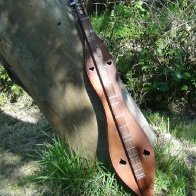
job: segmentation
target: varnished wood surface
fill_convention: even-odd
[[[89,79],[91,83],[101,100],[106,114],[108,126],[108,135],[109,151],[112,164],[116,172],[125,184],[133,190],[137,195],[142,195],[147,196],[153,195],[154,179],[154,153],[153,149],[146,136],[139,125],[136,121],[132,116],[125,103],[122,96],[120,87],[118,83],[118,78],[115,66],[111,66],[110,73],[114,75],[112,78],[116,78],[113,82],[116,91],[120,95],[121,99],[121,105],[122,109],[126,115],[126,120],[128,125],[131,129],[130,134],[134,143],[145,174],[145,177],[137,181],[132,168],[123,144],[119,131],[114,119],[114,115],[112,114],[110,105],[109,105],[107,96],[104,92],[100,79],[97,72],[97,68],[95,67],[92,59],[89,52],[88,47],[86,50],[86,69]],[[151,154],[148,156],[144,156],[144,150],[148,151]],[[105,60],[111,60],[111,56],[104,56]],[[125,165],[121,164],[121,159],[127,163]],[[103,53],[108,55],[108,52]],[[100,46],[103,44],[100,42]]]
[[[154,180],[155,164],[153,147],[151,145],[148,139],[139,125],[130,112],[123,97],[117,72],[115,63],[113,61],[107,49],[101,40],[96,36],[89,19],[84,10],[81,4],[76,4],[75,9],[80,22],[81,28],[84,34],[86,41],[86,63],[85,65],[87,74],[90,82],[97,93],[103,105],[106,115],[108,130],[108,141],[110,158],[115,171],[125,184],[138,195],[147,196],[152,196],[154,193]]]

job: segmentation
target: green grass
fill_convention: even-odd
[[[43,143],[41,150],[37,152],[40,158],[38,162],[42,169],[37,175],[32,178],[38,183],[44,184],[46,187],[46,194],[50,194],[61,195],[63,194],[68,195],[87,195],[91,196],[98,195],[114,195],[118,196],[123,195],[131,195],[126,193],[120,185],[115,178],[114,174],[108,171],[97,161],[93,162],[88,160],[81,157],[78,152],[74,153],[67,148],[59,139],[54,137],[51,144],[47,143]]]
[[[156,170],[155,187],[157,194],[166,193],[166,195],[176,195],[181,196],[190,194],[191,186],[190,182],[193,180],[191,176],[192,176],[193,169],[187,167],[184,160],[181,158],[180,153],[176,155],[171,155],[171,153],[173,149],[173,144],[172,146],[169,142],[161,146],[156,146],[155,150],[156,158]]]
[[[171,134],[177,138],[182,141],[190,142],[194,144],[196,144],[196,118],[188,116],[186,113],[177,113],[167,114],[163,113],[163,114],[156,112],[158,113],[146,113],[147,117],[151,124],[152,124],[157,128],[158,128],[161,133],[166,132],[171,132]]]
[[[157,129],[160,135],[166,134],[170,136],[168,140],[161,139],[157,146],[155,147],[156,163],[156,180],[155,187],[158,195],[159,194],[164,192],[167,195],[192,195],[196,192],[191,193],[196,190],[194,186],[196,173],[196,169],[194,163],[188,165],[185,161],[185,158],[187,158],[187,151],[191,146],[195,146],[196,136],[196,119],[189,116],[185,114],[163,114],[156,112],[158,113],[147,113],[148,119]],[[182,149],[186,146],[186,150]],[[190,156],[194,157],[194,153]]]
[[[114,172],[103,167],[102,164],[97,161],[92,162],[81,157],[78,152],[73,153],[57,138],[53,138],[51,143],[44,143],[40,151],[37,151],[39,158],[38,162],[42,169],[33,179],[34,179],[36,183],[40,183],[47,187],[46,192],[50,194],[61,195],[63,194],[68,195],[111,195],[131,195],[128,191],[124,189],[120,183],[116,178]],[[194,168],[189,166],[185,163],[183,151],[182,147],[175,147],[171,140],[157,142],[155,148],[156,164],[155,187],[155,191],[156,195],[169,195],[173,196],[176,195],[181,196],[190,195],[194,190],[194,177],[196,174]],[[180,131],[182,131],[184,125],[186,127],[188,123],[195,127],[195,125],[188,120],[186,124],[186,119],[180,119],[176,126],[172,125],[171,119],[166,115],[162,115],[158,113],[150,113],[148,116],[152,123],[158,127],[161,134],[165,133],[174,132],[173,135],[175,135],[175,130],[177,129],[177,125],[181,127]],[[184,140],[184,137],[179,139]]]

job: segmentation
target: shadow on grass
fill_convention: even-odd
[[[195,145],[196,143],[196,117],[192,117],[188,116],[185,114],[174,114],[170,116],[171,122],[171,128],[172,132],[178,139],[183,140],[189,141],[194,143]]]
[[[195,171],[194,167],[187,167],[187,166],[184,160],[180,159],[180,158],[179,154],[174,155],[170,155],[173,150],[173,144],[169,142],[168,142],[163,145],[155,147],[156,157],[156,183],[155,183],[157,194],[165,192],[165,194],[176,195],[195,195],[191,193],[194,191],[194,177]]]
[[[41,143],[44,141],[46,141],[47,137],[44,133],[52,134],[52,129],[45,119],[43,118],[39,119],[36,123],[33,123],[25,122],[13,117],[6,114],[2,111],[0,110],[0,144],[1,154],[4,150],[4,152],[8,152],[16,154],[27,161],[32,158],[26,156],[29,152],[33,152],[35,149],[37,144]]]
[[[14,194],[15,195],[25,194],[24,192],[20,192],[18,185],[24,176],[31,174],[34,171],[36,166],[34,164],[36,157],[30,156],[27,155],[34,155],[37,148],[37,144],[43,143],[45,141],[49,140],[49,138],[45,133],[52,136],[52,129],[44,118],[38,118],[35,123],[25,122],[6,114],[0,109],[0,195]]]
[[[154,126],[160,130],[164,131],[164,132],[169,130],[169,132],[173,134],[176,138],[182,141],[185,141],[190,142],[194,144],[196,144],[196,117],[194,116],[190,116],[184,113],[170,113],[152,112],[146,112],[146,117],[147,115],[148,119]]]

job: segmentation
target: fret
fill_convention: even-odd
[[[116,121],[119,127],[121,127],[127,124],[126,122],[124,113],[120,114],[122,115],[115,116]]]
[[[141,164],[136,164],[138,165],[134,165],[133,169],[135,170],[133,171],[139,171],[139,170],[143,172],[143,170]],[[137,166],[140,165],[139,167]]]
[[[109,97],[109,101],[111,105],[115,103],[119,102],[119,100],[118,95],[116,95],[112,97]]]
[[[121,117],[124,117],[124,113],[122,113],[120,114],[115,116],[115,118],[118,118],[125,119]]]
[[[133,140],[130,139],[132,138],[129,139],[125,141],[124,142],[126,143]]]
[[[123,129],[128,126],[126,125],[122,125],[124,126],[120,126],[119,129]]]
[[[126,137],[122,140],[125,142],[133,140],[132,139],[129,135],[128,137]]]
[[[134,161],[132,162],[140,163],[139,159],[137,158],[139,157],[136,157],[132,159]],[[137,161],[136,162],[136,160],[137,160]]]
[[[117,97],[117,95],[112,95],[114,96],[110,96],[109,99],[111,99]]]
[[[136,148],[135,147],[132,142],[129,142],[128,144],[127,140],[125,144],[126,149],[132,148]]]
[[[143,173],[144,174],[136,175],[137,180],[141,179],[141,178],[145,177],[145,174]]]
[[[137,171],[139,172],[135,172],[136,177],[141,177],[145,176],[143,172],[144,171]]]
[[[134,169],[134,172],[137,173],[143,173],[143,169],[141,168],[137,169]]]
[[[138,168],[139,167],[135,168],[135,165],[139,165],[137,164],[132,163],[133,170],[134,170],[136,174],[139,172],[136,172],[140,170],[139,169],[143,172],[143,168],[141,166]]]
[[[114,115],[117,116],[122,113],[119,102],[115,104],[111,104]]]
[[[134,169],[134,172],[136,176],[136,177],[143,176],[144,176],[144,172],[142,171],[135,171]]]
[[[117,96],[115,89],[112,83],[111,83],[106,87],[105,88],[107,92],[107,96],[108,94],[109,99],[115,96]],[[108,77],[107,76],[107,78],[108,78]]]
[[[119,118],[125,115],[123,114],[125,113],[121,113],[121,114],[115,116],[115,118]]]
[[[136,163],[138,164],[134,164],[136,165],[134,166],[141,165],[141,163]]]
[[[126,148],[127,151],[132,149],[136,149],[135,148],[134,146],[130,148]]]
[[[120,126],[119,129],[122,136],[123,137],[129,134],[129,130],[127,126],[127,124],[123,126]]]
[[[133,154],[128,156],[130,157],[128,158],[133,159],[138,158],[137,154]]]
[[[136,158],[130,158],[130,160],[132,164],[133,169],[137,179],[139,179],[145,177],[145,176],[142,166],[138,157],[134,157]]]
[[[135,154],[137,155],[137,152],[135,148],[136,147],[132,147],[132,148],[127,149],[129,155],[132,154],[130,155]]]
[[[132,164],[135,164],[140,163],[139,159],[137,158],[139,157],[135,157],[131,159],[130,160]]]
[[[128,135],[122,136],[123,139],[129,137],[131,137],[129,133]]]
[[[114,102],[110,104],[113,106],[114,106],[120,103],[118,102]]]

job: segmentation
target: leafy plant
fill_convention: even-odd
[[[123,80],[134,97],[138,104],[149,106],[156,109],[170,109],[179,111],[187,106],[194,107],[195,99],[196,78],[195,61],[195,46],[194,42],[195,38],[194,32],[195,22],[195,14],[196,6],[192,1],[169,2],[163,5],[160,0],[153,4],[143,2],[139,0],[132,4],[126,5],[117,5],[112,9],[97,17],[92,17],[93,25],[99,34],[105,41],[117,62],[118,68],[122,75]]]
[[[18,85],[14,84],[10,78],[9,77],[7,73],[1,64],[0,65],[0,92],[3,93],[1,92],[8,93],[12,98],[13,101],[15,99],[22,94],[22,90]]]

